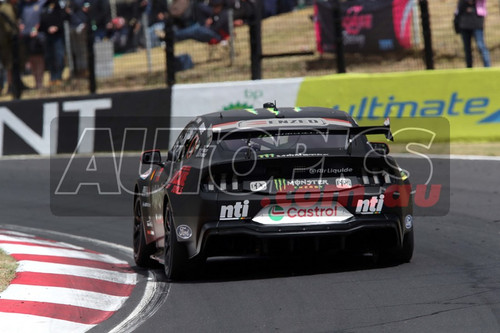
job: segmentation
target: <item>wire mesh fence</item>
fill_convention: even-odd
[[[237,9],[228,26],[230,31],[218,40],[201,41],[190,38],[182,40],[176,36],[174,45],[167,45],[164,39],[165,31],[161,21],[151,16],[150,7],[159,1],[165,4],[165,16],[167,5],[166,0],[110,0],[108,21],[100,28],[89,14],[88,23],[92,33],[90,40],[95,62],[93,73],[78,70],[76,63],[81,54],[75,52],[73,34],[66,33],[66,41],[62,82],[52,82],[46,56],[43,84],[37,89],[24,89],[22,99],[63,95],[88,94],[92,89],[90,79],[95,75],[96,91],[100,93],[136,89],[163,87],[167,85],[166,50],[174,48],[175,83],[195,83],[246,80],[252,79],[252,36],[250,32],[251,20],[248,16],[239,21]],[[313,1],[295,0],[291,1],[263,0],[258,10],[262,18],[259,40],[262,52],[259,58],[261,69],[260,78],[264,79],[323,75],[337,73],[337,55],[325,46],[324,40],[331,31],[323,31],[319,24],[321,11],[320,0]],[[394,9],[395,2],[405,2],[405,8],[401,13],[407,17],[404,27],[396,27],[394,21],[377,19],[377,11],[371,18],[363,15],[359,6],[352,6],[354,2],[364,4],[359,0],[340,0],[341,4],[347,9],[342,18],[346,72],[371,73],[425,70],[423,26],[419,5],[423,0],[393,0],[392,16],[399,16]],[[465,60],[461,36],[455,33],[452,20],[458,0],[428,0],[434,69],[465,68]],[[491,55],[492,66],[500,65],[500,22],[499,1],[490,0],[487,4],[488,15],[485,21],[485,41]],[[378,40],[378,52],[355,49],[362,43],[369,44],[373,42],[367,33],[364,40],[355,33],[371,25],[371,29],[383,35],[383,29],[408,33],[402,47],[392,49],[387,37]],[[22,83],[29,88],[34,88],[36,84],[32,64],[27,60],[20,69]],[[3,93],[0,99],[8,101],[6,71],[2,70]],[[482,66],[480,55],[474,47],[474,66]],[[223,0],[211,0],[201,4],[207,8]],[[70,19],[66,16],[66,30],[74,31],[70,24]],[[174,24],[175,35],[185,26]],[[235,8],[235,2],[225,1],[231,8]],[[127,11],[127,7],[135,8],[130,15]],[[90,7],[96,2],[106,0],[91,0]],[[35,2],[48,0],[29,0]]]

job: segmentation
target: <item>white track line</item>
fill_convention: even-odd
[[[127,264],[127,262],[113,257],[109,255],[75,250],[55,248],[37,246],[25,245],[3,243],[1,246],[7,254],[26,254],[35,255],[58,256],[73,258],[93,260],[107,263],[116,264]]]
[[[86,308],[104,311],[117,311],[129,297],[115,296],[95,292],[76,289],[57,287],[11,284],[5,291],[1,293],[1,298],[5,299],[25,301],[43,302],[56,304],[69,305]]]
[[[0,323],[1,331],[10,333],[23,332],[31,332],[35,333],[44,332],[61,332],[82,333],[88,331],[96,325],[90,324],[84,324],[46,317],[32,315],[13,313],[4,313],[0,312]]]
[[[35,238],[36,236],[28,234],[21,232],[14,231],[10,230],[1,229],[0,232],[0,234],[2,234],[18,236],[30,238]]]
[[[30,272],[41,273],[58,274],[76,276],[95,279],[129,285],[135,285],[137,281],[137,273],[125,273],[114,271],[96,268],[81,266],[64,264],[44,262],[25,260],[19,261],[19,265],[16,271],[19,272]]]
[[[68,248],[66,249],[80,250],[84,250],[84,248],[66,243],[62,242],[57,242],[46,240],[40,239],[36,239],[22,236],[14,236],[2,235],[0,232],[0,244],[2,241],[21,242],[25,242],[40,245],[54,246]]]

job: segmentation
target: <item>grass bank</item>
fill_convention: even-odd
[[[0,293],[8,286],[10,282],[15,276],[16,269],[18,265],[14,258],[13,258],[0,249]]]

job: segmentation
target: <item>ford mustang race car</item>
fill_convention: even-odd
[[[379,126],[360,127],[349,114],[338,110],[318,107],[290,108],[278,108],[272,103],[266,103],[263,108],[234,110],[212,113],[197,117],[186,125],[164,159],[158,150],[144,151],[141,160],[142,173],[135,184],[133,244],[135,263],[146,268],[162,262],[168,280],[183,278],[198,269],[207,257],[254,254],[270,255],[276,254],[341,251],[371,252],[399,263],[410,261],[413,251],[413,222],[411,186],[405,173],[388,153],[388,145],[384,143],[373,143],[367,140],[367,135],[383,135],[392,141],[389,119]]]

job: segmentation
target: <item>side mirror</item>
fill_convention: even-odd
[[[173,161],[173,152],[172,154],[171,150],[168,150],[167,155],[167,161],[169,161],[169,162]]]
[[[390,151],[389,147],[386,143],[382,142],[372,142],[370,143],[373,149],[378,153],[382,155],[388,155]]]
[[[144,164],[162,164],[161,159],[161,155],[160,150],[151,150],[143,152],[141,159],[141,162]]]

